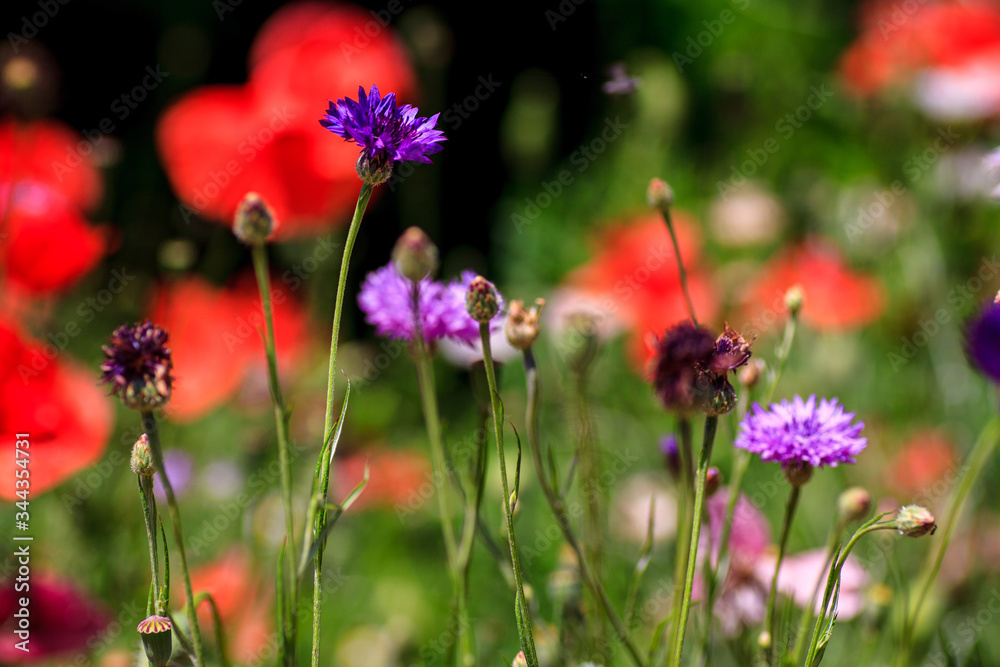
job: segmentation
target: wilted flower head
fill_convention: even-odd
[[[972,318],[967,325],[965,335],[965,350],[970,363],[995,384],[1000,384],[1000,304],[992,302],[985,305],[978,315]]]
[[[746,364],[750,357],[750,343],[727,324],[722,334],[716,339],[704,328],[687,321],[669,329],[657,343],[657,352],[654,362],[653,379],[655,391],[667,408],[686,411],[698,408],[713,416],[725,415],[735,407],[736,395],[727,374]]]
[[[413,300],[413,282],[399,274],[394,264],[390,264],[369,274],[361,287],[358,298],[360,307],[366,314],[366,320],[375,327],[378,334],[392,338],[412,341],[416,334],[415,323],[419,323],[419,331],[427,342],[447,338],[469,344],[479,339],[479,324],[469,316],[466,310],[466,295],[469,285],[475,276],[474,272],[464,272],[459,280],[447,284],[425,278],[418,283],[418,300],[415,311]],[[501,325],[498,319],[491,327]]]
[[[539,318],[546,302],[542,299],[538,299],[535,306],[528,309],[524,307],[523,301],[518,300],[511,302],[506,325],[506,331],[507,339],[513,347],[522,350],[530,348],[540,333]]]
[[[101,383],[112,385],[112,392],[119,396],[126,406],[133,409],[148,410],[162,406],[169,401],[173,385],[171,352],[166,346],[168,333],[148,320],[134,325],[122,325],[113,332],[107,345],[102,347],[106,359],[100,366],[102,372]]]
[[[334,103],[330,100],[328,110],[320,124],[347,141],[356,143],[362,150],[358,165],[359,176],[374,183],[381,182],[388,179],[392,164],[402,161],[432,162],[428,156],[441,150],[440,142],[445,140],[444,132],[434,129],[440,114],[435,114],[429,118],[417,117],[418,109],[409,105],[397,106],[395,93],[390,93],[383,98],[374,84],[367,96],[363,87],[359,87],[358,101],[344,98]]]
[[[715,348],[714,339],[707,329],[686,321],[671,328],[657,342],[657,350],[653,368],[653,382],[656,393],[666,408],[687,411],[693,410],[697,405],[698,398],[696,385],[699,367],[704,367],[710,360]]]
[[[758,404],[754,405],[751,413],[742,422],[734,445],[760,455],[764,461],[778,461],[786,468],[836,466],[840,463],[855,463],[854,457],[866,447],[867,439],[859,436],[864,426],[862,422],[853,423],[854,413],[846,413],[836,400],[820,399],[818,406],[815,395],[804,401],[796,395],[791,403],[786,400],[773,404],[766,410]]]

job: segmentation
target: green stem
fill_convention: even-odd
[[[204,601],[208,600],[213,620],[213,625],[219,656],[221,667],[230,667],[230,663],[228,658],[222,620],[216,603],[213,597],[207,592],[203,592],[198,595],[197,600],[197,605]]]
[[[283,644],[290,652],[280,656],[281,664],[292,667],[296,664],[296,653],[298,618],[298,577],[294,571],[298,560],[295,544],[295,533],[292,510],[291,456],[288,429],[288,413],[281,389],[276,355],[271,296],[266,248],[265,244],[255,244],[252,248],[252,257],[265,318],[266,333],[264,340],[268,371],[269,388],[272,399],[278,444],[282,500],[284,509],[286,538],[289,550],[285,575],[290,592],[288,607],[280,610],[282,617],[282,631],[288,630],[287,640]]]
[[[686,270],[681,255],[679,244],[676,236],[669,205],[663,205],[659,207],[669,232],[674,249],[681,285],[690,319],[694,324],[698,325],[689,291]]]
[[[345,290],[351,255],[365,210],[373,190],[373,186],[364,182],[361,188],[343,252],[333,318],[324,427],[324,444],[330,439],[333,429],[336,363]],[[320,651],[320,638],[323,588],[322,583],[322,568],[325,544],[320,544],[315,555],[313,598],[312,657],[311,662],[312,667],[319,667]],[[318,538],[323,532],[327,520],[326,501],[329,485],[331,457],[326,457],[321,466],[318,490],[322,505],[315,518],[314,538]]]
[[[810,667],[814,666],[821,631],[835,589],[840,578],[842,569],[850,553],[861,537],[871,532],[896,528],[896,522],[877,523],[888,513],[881,513],[862,526],[856,531],[845,547],[837,556],[828,576],[826,588],[820,610],[816,620],[804,664]]]
[[[812,618],[816,600],[822,585],[822,580],[821,576],[824,569],[820,573],[811,595],[801,617],[795,640],[792,657],[786,664],[793,665],[798,664],[805,646],[806,635]],[[828,539],[826,555],[824,562],[832,569],[834,565],[832,561],[845,526],[839,518],[832,527]]]
[[[680,667],[687,621],[689,615],[693,582],[699,544],[701,524],[701,517],[705,494],[705,484],[718,423],[718,417],[708,416],[705,421],[703,444],[698,466],[693,510],[691,514],[691,529],[683,595],[674,646],[672,665]]]
[[[464,570],[460,562],[459,550],[452,521],[453,514],[448,487],[445,482],[448,476],[445,452],[441,431],[433,371],[426,345],[418,331],[414,341],[417,349],[416,360],[419,387],[427,432],[431,447],[432,463],[436,478],[443,481],[436,492],[441,519],[449,571],[457,603],[457,631],[459,642],[459,658],[462,665],[474,665],[476,660],[472,641],[470,641],[471,630],[468,612],[468,595]],[[417,299],[416,288],[413,299]]]
[[[590,567],[580,541],[573,530],[566,509],[565,502],[556,491],[547,474],[541,451],[539,436],[539,387],[537,367],[531,348],[524,351],[524,366],[526,374],[527,392],[527,410],[526,417],[529,446],[539,482],[548,503],[567,542],[576,554],[583,580],[593,596],[597,599],[605,615],[628,652],[631,659],[637,667],[645,667],[645,663],[638,650],[630,639],[626,625],[618,615],[599,580]]]
[[[179,509],[164,463],[156,419],[151,411],[143,411],[141,414],[143,427],[148,437],[153,463],[160,476],[167,499],[167,505],[177,549],[179,553],[183,580],[187,602],[186,610],[191,629],[197,667],[206,667],[203,641],[197,619],[195,599],[193,593],[181,526]]]
[[[769,404],[773,399],[777,387],[790,354],[791,349],[796,333],[799,314],[795,313],[789,315],[786,323],[782,341],[776,351],[776,357],[778,361],[778,365],[772,377],[763,401],[765,404]]]
[[[574,384],[580,428],[578,449],[585,508],[585,529],[583,539],[587,558],[596,578],[600,581],[603,569],[603,559],[604,521],[601,498],[599,457],[593,432],[586,392],[586,372],[575,373]],[[603,615],[597,615],[591,624],[591,643],[594,648],[604,645],[606,630]],[[595,608],[601,606],[595,595],[592,603]]]
[[[774,612],[777,595],[777,586],[778,578],[785,553],[792,523],[799,499],[801,490],[799,486],[793,486],[788,499],[779,545],[779,549],[765,613],[764,630],[770,634],[771,642],[765,650],[765,654],[769,656],[775,651],[776,631],[774,624]]]
[[[735,509],[742,487],[743,481],[752,457],[748,451],[741,449],[734,449],[735,459],[733,477],[728,489],[729,494],[719,547],[719,559],[713,566],[710,556],[707,562],[706,588],[704,601],[705,629],[703,640],[703,652],[704,660],[708,663],[710,653],[712,620],[715,593],[720,582],[724,581],[728,573],[728,564],[723,568],[723,559],[727,558],[729,543],[732,531]]]
[[[686,578],[687,561],[684,556],[689,548],[688,539],[690,535],[691,521],[690,509],[693,502],[695,473],[693,467],[692,428],[690,418],[680,415],[678,423],[679,440],[678,451],[680,462],[680,491],[677,495],[677,518],[674,581],[675,587]],[[682,596],[674,594],[672,600],[672,609],[669,635],[673,646],[679,633],[678,626]]]
[[[494,427],[503,494],[503,505],[516,589],[515,598],[515,610],[518,620],[521,648],[525,654],[529,667],[539,667],[533,636],[533,624],[523,589],[523,575],[519,559],[505,463],[503,436],[503,411],[498,392],[490,345],[490,333],[488,323],[480,322],[480,336],[482,343],[484,361],[490,393]]]
[[[1000,418],[994,416],[982,430],[958,482],[942,522],[943,534],[939,541],[934,556],[929,555],[918,578],[919,590],[912,608],[907,615],[904,627],[904,651],[909,651],[909,644],[922,607],[941,566],[957,523],[958,516],[979,475],[993,455],[1000,435]]]
[[[156,531],[157,513],[155,498],[153,491],[153,476],[137,475],[140,498],[142,507],[147,538],[147,544],[150,558],[151,574],[151,590],[156,592],[155,599],[147,602],[147,616],[160,612],[156,607],[156,599],[158,599],[159,585],[159,574]]]

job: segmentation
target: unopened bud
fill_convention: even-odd
[[[168,617],[153,615],[140,622],[137,628],[146,654],[151,667],[165,667],[169,662],[172,650],[172,623]]]
[[[800,285],[795,285],[786,292],[784,299],[785,306],[788,312],[791,317],[796,317],[800,312],[804,302],[805,294],[803,287]]]
[[[936,529],[936,525],[934,517],[926,508],[915,505],[909,505],[900,509],[897,515],[896,522],[897,528],[900,534],[904,536],[917,538],[927,535],[933,535]]]
[[[710,467],[707,471],[704,490],[706,497],[710,497],[716,493],[720,486],[722,481],[721,473],[717,467]]]
[[[466,298],[466,304],[467,312],[473,320],[482,323],[487,323],[498,313],[498,304],[495,286],[481,276],[476,276],[470,283]]]
[[[363,153],[359,158],[356,164],[356,172],[360,179],[366,183],[373,186],[381,184],[387,181],[391,176],[393,169],[393,161],[389,160],[381,161],[367,158]]]
[[[536,305],[529,309],[525,309],[523,301],[518,300],[510,303],[508,316],[505,330],[508,341],[512,347],[523,351],[528,349],[533,345],[539,334],[540,329],[539,324],[540,316],[545,304],[544,299],[536,299]]]
[[[784,475],[789,483],[794,487],[799,488],[805,485],[811,479],[813,472],[813,467],[807,463],[795,462],[783,468]]]
[[[407,229],[398,239],[392,252],[392,259],[398,273],[416,283],[426,277],[432,277],[437,273],[439,259],[438,248],[420,228],[414,226]]]
[[[527,662],[526,657],[523,651],[522,651],[517,654],[512,664],[512,667],[527,667]]]
[[[763,375],[766,365],[764,361],[760,359],[751,359],[743,368],[738,371],[737,378],[740,383],[747,388],[751,388],[757,385]]]
[[[243,198],[238,206],[234,219],[233,232],[240,241],[247,245],[258,245],[266,243],[273,235],[277,226],[273,213],[264,200],[255,192],[249,192]]]
[[[671,187],[663,180],[659,178],[653,178],[650,182],[647,191],[647,201],[650,206],[654,208],[668,208],[674,204],[674,193]]]
[[[130,463],[131,469],[135,474],[146,477],[151,477],[155,474],[155,470],[149,444],[149,440],[147,434],[143,433],[133,446]]]
[[[681,464],[678,440],[675,435],[667,435],[660,439],[660,449],[664,457],[667,470],[675,480],[679,479],[681,470]]]
[[[841,493],[838,499],[838,509],[841,520],[845,523],[857,521],[863,518],[869,513],[871,506],[871,497],[868,491],[861,487],[851,487]]]

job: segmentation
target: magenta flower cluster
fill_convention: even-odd
[[[466,295],[470,284],[476,274],[470,271],[462,272],[460,279],[445,283],[425,278],[419,282],[416,309],[413,297],[414,283],[399,273],[392,262],[368,275],[361,288],[358,299],[361,310],[366,314],[366,321],[375,327],[378,335],[410,341],[414,339],[418,322],[421,335],[428,342],[446,338],[472,345],[479,340],[479,324],[469,316],[466,307]],[[502,327],[503,317],[498,313],[490,324],[491,329]]]

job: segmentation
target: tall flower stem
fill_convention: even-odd
[[[528,394],[526,418],[529,446],[541,488],[548,503],[567,542],[576,554],[585,584],[598,602],[636,667],[645,667],[645,662],[630,638],[625,624],[616,612],[599,580],[590,566],[585,552],[571,525],[565,502],[553,485],[547,473],[541,450],[539,436],[539,385],[537,367],[532,350],[529,348],[524,351],[524,364]]]
[[[373,190],[373,186],[365,181],[361,188],[344,247],[341,264],[333,318],[324,427],[324,445],[330,438],[333,430],[336,364],[344,297],[351,256],[364,213]],[[319,667],[322,605],[322,567],[325,545],[320,542],[316,552],[314,563],[312,650],[312,667]],[[327,456],[321,463],[321,469],[317,487],[322,505],[316,516],[313,535],[316,539],[323,534],[327,519],[326,500],[329,488],[331,456]],[[321,447],[321,451],[325,451],[325,447]]]
[[[772,645],[764,650],[767,655],[771,655],[775,649],[773,643],[775,639],[774,612],[777,593],[777,581],[786,550],[790,530],[800,495],[800,487],[793,485],[788,500],[779,545],[779,549],[767,603],[764,624],[764,630],[770,634]]]
[[[710,557],[707,562],[706,589],[704,599],[705,628],[702,653],[707,665],[710,654],[712,621],[715,594],[720,583],[724,580],[728,573],[727,568],[723,568],[723,560],[728,557],[728,549],[734,519],[735,507],[741,492],[743,481],[751,460],[750,452],[740,449],[734,449],[734,463],[732,479],[728,486],[729,496],[727,500],[725,519],[722,528],[719,546],[719,560],[713,565]]]
[[[539,667],[533,636],[533,623],[524,592],[523,576],[516,541],[510,492],[506,472],[503,437],[503,411],[498,392],[490,344],[490,334],[488,322],[480,322],[480,337],[482,342],[483,356],[490,394],[495,437],[503,492],[503,505],[516,589],[515,594],[515,610],[518,621],[521,647],[525,654],[529,667]]]
[[[446,456],[441,431],[433,371],[426,345],[418,331],[414,341],[416,348],[418,381],[428,437],[431,446],[432,462],[436,478],[441,480],[441,486],[436,490],[448,565],[456,600],[458,617],[457,629],[459,644],[459,659],[461,665],[474,665],[476,661],[468,608],[468,595],[465,569],[459,561],[459,550],[452,521],[453,515],[449,491],[446,481],[448,477]],[[417,300],[415,283],[414,300]]]
[[[149,440],[149,444],[154,466],[160,474],[167,500],[167,505],[177,549],[179,553],[181,569],[187,603],[186,609],[196,657],[197,667],[206,667],[204,656],[204,646],[197,618],[197,608],[193,593],[182,532],[179,508],[165,467],[156,419],[151,411],[142,411],[141,415],[143,428]]]
[[[682,260],[680,249],[673,223],[669,204],[664,203],[658,206],[667,227],[675,253],[681,285],[690,319],[694,324],[698,324],[689,291],[686,269]]]
[[[159,590],[159,572],[157,546],[157,535],[156,531],[157,521],[157,511],[155,497],[153,491],[152,476],[138,474],[137,477],[141,503],[143,511],[151,569],[151,585],[154,592],[153,598],[147,606],[147,616],[160,613],[155,608]]]
[[[923,604],[939,571],[957,523],[958,517],[970,492],[979,475],[993,455],[1000,436],[1000,418],[994,416],[984,427],[970,455],[950,501],[942,524],[943,532],[933,556],[928,554],[918,578],[918,590],[911,608],[907,611],[903,629],[903,648],[900,652],[904,659],[908,656],[913,633]]]
[[[852,549],[863,536],[878,530],[889,530],[897,528],[895,520],[879,523],[887,513],[883,513],[875,517],[859,528],[841,551],[837,552],[828,577],[823,600],[815,624],[804,664],[811,667],[815,665],[822,626],[827,615],[831,601],[834,596],[834,591],[839,584],[842,569]]]
[[[694,503],[691,515],[691,527],[684,588],[674,644],[673,657],[670,664],[680,667],[686,627],[690,609],[694,575],[700,538],[701,518],[705,495],[705,484],[718,424],[718,417],[708,415],[705,421],[703,442],[697,470]]]
[[[281,611],[283,624],[282,631],[287,633],[287,640],[281,644],[289,652],[279,657],[282,664],[291,667],[296,664],[296,653],[298,618],[298,577],[295,572],[298,557],[295,544],[295,532],[292,509],[290,441],[288,431],[288,413],[281,389],[276,355],[271,296],[266,248],[265,244],[253,244],[252,257],[263,308],[266,329],[264,339],[268,370],[269,390],[272,398],[278,445],[281,490],[284,510],[286,540],[289,556],[285,561],[287,568],[284,574],[289,592],[289,604]]]
[[[681,631],[678,626],[682,596],[677,594],[677,587],[686,577],[687,560],[684,555],[688,552],[691,523],[691,507],[694,495],[694,479],[692,435],[692,426],[689,416],[680,416],[678,422],[679,439],[678,452],[680,463],[680,491],[677,495],[677,518],[674,581],[675,593],[672,598],[670,633],[671,640],[675,642]]]
[[[603,568],[604,519],[601,494],[599,453],[595,439],[586,390],[586,371],[575,372],[574,382],[580,431],[578,449],[586,516],[584,536],[585,550],[589,564],[599,581]],[[605,627],[602,615],[598,615],[592,624],[591,643],[598,648],[604,643]],[[600,602],[596,598],[592,602],[595,608],[600,606]]]
[[[813,616],[813,609],[822,584],[821,576],[815,584],[814,589],[802,614],[796,635],[792,658],[785,663],[791,665],[797,665],[805,648],[806,634]],[[833,561],[837,546],[841,538],[845,525],[844,521],[838,518],[831,530],[828,540],[826,554],[824,561],[832,569],[834,565]]]

